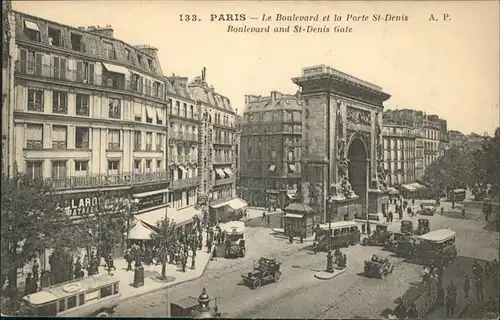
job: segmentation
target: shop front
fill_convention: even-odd
[[[306,204],[300,203],[292,203],[283,209],[284,215],[284,231],[286,236],[290,236],[299,237],[302,235],[306,238],[313,235],[314,227],[314,216],[313,209]]]
[[[241,219],[244,211],[248,205],[247,202],[239,198],[235,198],[228,200],[221,200],[215,203],[214,202],[218,200],[211,200],[209,208],[210,220],[214,223],[220,222],[224,223],[229,221],[233,221]]]

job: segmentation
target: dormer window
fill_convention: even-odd
[[[126,55],[126,59],[127,61],[131,61],[131,51],[129,49],[125,49]]]
[[[48,27],[48,32],[49,44],[54,45],[52,46],[62,47],[61,30],[56,28]]]
[[[104,55],[107,59],[114,60],[116,59],[116,55],[113,44],[108,42],[104,42],[103,45],[104,49]]]
[[[82,37],[80,34],[72,33],[71,34],[71,45],[73,50],[83,52],[83,48]]]
[[[152,59],[147,59],[149,68],[152,70],[153,70],[153,63]]]
[[[24,32],[27,37],[32,41],[33,41],[41,42],[40,31],[37,23],[31,21],[25,20],[24,23]]]

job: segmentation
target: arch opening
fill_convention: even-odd
[[[349,162],[348,167],[348,171],[349,181],[351,185],[353,190],[359,197],[359,204],[361,204],[362,212],[363,216],[367,215],[366,199],[368,186],[367,181],[367,166],[366,162],[368,158],[366,150],[365,143],[358,137],[354,138],[349,147],[347,154]]]

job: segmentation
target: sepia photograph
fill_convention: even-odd
[[[2,31],[1,274],[0,312],[2,317],[246,318],[251,319],[499,319],[500,189],[500,3],[496,1],[324,1],[54,0],[2,0]]]

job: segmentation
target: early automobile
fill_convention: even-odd
[[[414,236],[408,236],[403,240],[398,242],[397,246],[395,249],[396,256],[411,260],[416,256],[416,249],[419,243],[419,240]]]
[[[436,203],[434,202],[424,202],[426,203],[421,203],[420,208],[421,210],[417,212],[421,215],[427,215],[431,216],[435,214],[436,210]]]
[[[375,255],[369,260],[365,260],[364,270],[365,276],[372,278],[377,278],[382,279],[387,275],[393,272],[394,266],[393,264],[389,262],[388,258],[379,257]]]
[[[412,235],[414,231],[413,228],[413,222],[409,220],[403,220],[401,223],[401,227],[400,232],[407,235]]]
[[[403,233],[392,233],[387,241],[383,244],[384,249],[392,252],[396,252],[399,242],[404,241],[405,241],[407,235]]]
[[[455,242],[456,233],[450,229],[441,229],[439,230],[434,230],[422,235],[416,237],[420,242],[416,247],[416,257],[421,264],[425,265],[433,264],[437,267],[446,265],[456,258],[457,252]]]
[[[362,245],[366,245],[383,246],[385,242],[390,238],[391,232],[387,230],[387,225],[385,224],[377,224],[375,230],[372,235],[370,235],[367,237],[363,238],[362,243]]]
[[[244,257],[246,252],[245,241],[245,223],[242,221],[231,221],[220,225],[221,230],[226,233],[225,240],[225,258],[236,257]]]
[[[422,235],[428,233],[430,230],[430,224],[428,219],[418,219],[418,226],[416,231],[415,232],[416,235]]]
[[[270,259],[262,257],[260,259],[254,262],[254,267],[253,271],[242,275],[243,283],[248,286],[252,289],[256,289],[260,288],[262,284],[273,282],[280,282],[282,274],[280,268],[281,263],[277,262],[276,259]]]

